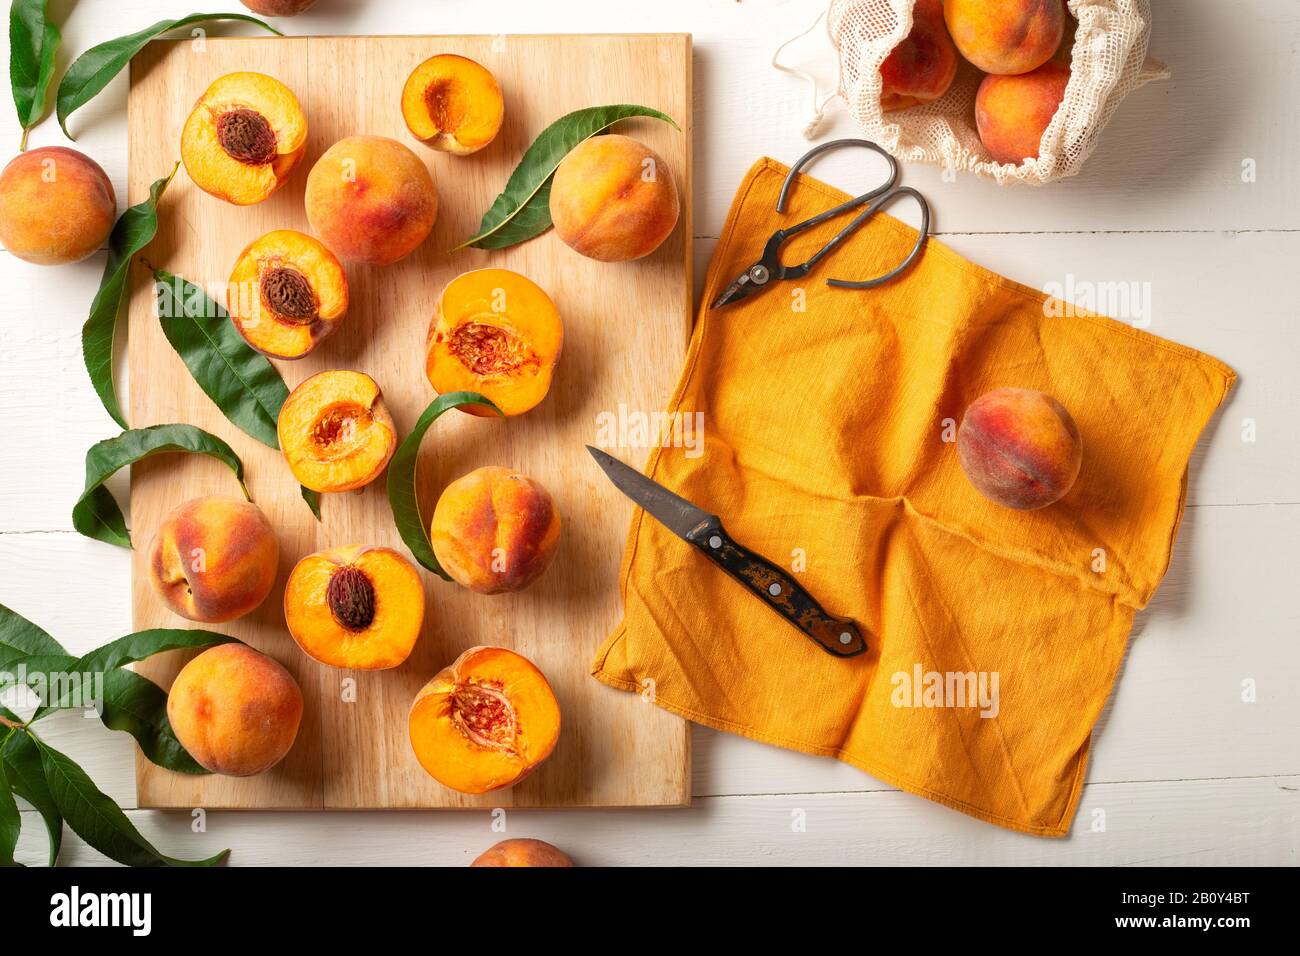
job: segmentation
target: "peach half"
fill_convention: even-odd
[[[492,73],[475,61],[455,54],[440,54],[425,60],[408,77],[401,98],[402,115],[410,132],[433,148],[457,155],[467,155],[482,149],[494,140],[503,122],[504,103],[500,87]]]
[[[508,787],[523,779],[550,755],[559,737],[561,718],[558,702],[544,675],[526,658],[506,648],[481,646],[468,649],[420,690],[411,707],[408,720],[411,745],[423,769],[445,786],[464,793],[477,794]]]
[[[190,114],[181,133],[181,158],[192,180],[204,191],[238,206],[262,202],[283,185],[304,154],[307,136],[307,119],[294,93],[276,78],[253,72],[237,72],[220,77],[208,87]]]
[[[520,274],[502,269],[481,269],[465,273],[452,280],[439,296],[426,341],[426,373],[433,388],[441,394],[463,390],[478,392],[492,401],[506,417],[521,414],[536,406],[547,395],[563,344],[563,320],[547,292]],[[484,406],[468,405],[461,408],[473,414],[489,416],[496,414]]]
[[[348,307],[348,285],[345,271],[333,253],[315,238],[293,230],[278,230],[265,234],[242,251],[227,286],[227,307],[234,326],[253,348],[275,358],[294,359],[303,357],[337,328]]]
[[[285,624],[298,645],[313,659],[335,667],[360,670],[377,670],[395,667],[404,662],[417,642],[423,622],[425,603],[423,585],[414,566],[394,550],[382,547],[352,546],[321,551],[304,557],[291,572],[284,595]]]
[[[277,429],[280,448],[296,480],[305,487],[319,492],[332,493],[358,489],[375,480],[386,466],[396,448],[397,441],[394,423],[384,403],[379,387],[371,377],[360,372],[340,370],[317,373],[300,383],[286,399],[279,414]]]

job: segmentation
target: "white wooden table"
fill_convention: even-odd
[[[1031,285],[1136,281],[1150,285],[1150,331],[1218,355],[1240,372],[1240,383],[1192,461],[1189,505],[1168,578],[1139,622],[1115,694],[1103,715],[1078,817],[1069,839],[1051,841],[1010,833],[895,790],[847,766],[697,728],[693,806],[683,810],[510,813],[507,835],[549,839],[585,864],[857,864],[1040,863],[1295,864],[1300,824],[1300,558],[1300,299],[1295,286],[1300,260],[1300,7],[1292,0],[1156,0],[1152,54],[1172,66],[1174,80],[1142,89],[1125,102],[1082,176],[1042,190],[1001,188],[965,177],[946,184],[933,168],[909,167],[905,179],[931,197],[941,240],[986,266]],[[85,448],[117,431],[94,396],[81,361],[79,331],[103,268],[103,254],[75,266],[44,270],[0,253],[0,417],[5,479],[0,485],[0,599],[79,652],[130,630],[128,554],[73,532],[69,512],[80,491]],[[654,3],[498,1],[320,0],[313,12],[279,23],[287,33],[693,32],[695,38],[697,246],[701,277],[739,177],[761,153],[790,161],[804,150],[809,91],[767,65],[776,43],[810,25],[823,0],[658,0]],[[135,823],[166,852],[187,855],[231,847],[233,864],[463,864],[501,837],[487,813],[212,813],[197,835],[187,814],[128,810]],[[127,808],[134,807],[132,741],[72,712],[41,723],[51,742],[80,760],[100,786]],[[183,13],[173,0],[80,0],[66,23],[63,60],[107,38]],[[81,149],[98,159],[126,197],[125,79],[73,117]],[[835,67],[822,33],[792,46],[789,55],[831,82]],[[847,189],[866,181],[860,159],[831,157],[816,174]],[[30,811],[19,850],[22,860],[40,862],[45,837]],[[104,861],[69,833],[63,861],[80,865]],[[849,119],[832,105],[824,136],[855,134]],[[52,118],[31,135],[34,147],[65,142]],[[14,150],[20,135],[6,101],[0,141]],[[1257,688],[1253,703],[1242,701],[1245,682]]]

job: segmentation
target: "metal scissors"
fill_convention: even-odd
[[[895,268],[880,276],[864,280],[826,279],[827,285],[840,288],[869,289],[890,281],[906,271],[918,257],[926,241],[930,222],[930,211],[926,199],[914,188],[897,185],[900,172],[897,161],[876,144],[868,140],[849,138],[827,142],[811,149],[792,166],[781,188],[776,207],[777,213],[784,213],[789,192],[799,171],[818,155],[844,146],[859,146],[872,150],[885,158],[891,170],[888,179],[879,187],[794,225],[777,231],[768,239],[761,258],[750,266],[723,291],[710,307],[716,309],[748,297],[768,287],[773,281],[802,278],[837,246],[863,226],[877,211],[900,196],[911,196],[919,203],[922,219],[917,242],[905,259]],[[798,265],[784,265],[780,257],[780,248],[788,238],[861,206],[867,206],[855,218],[810,258]]]

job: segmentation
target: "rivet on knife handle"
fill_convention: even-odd
[[[866,642],[858,626],[851,619],[835,617],[827,613],[813,597],[796,582],[791,575],[761,556],[736,543],[716,519],[691,530],[686,536],[687,540],[703,551],[720,566],[829,653],[841,657],[858,656],[867,650]]]

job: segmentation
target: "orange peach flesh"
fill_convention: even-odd
[[[441,394],[466,390],[480,393],[492,401],[506,417],[524,413],[539,404],[549,390],[555,366],[563,347],[563,324],[556,307],[545,291],[522,275],[504,269],[483,269],[461,274],[448,285],[438,299],[426,342],[426,373],[434,389]],[[464,406],[466,412],[490,416],[496,413],[481,406]]]
[[[415,568],[398,553],[388,548],[352,546],[319,552],[303,558],[295,567],[286,586],[284,600],[286,626],[303,651],[316,660],[332,666],[361,670],[394,668],[406,660],[420,636],[425,606],[424,587]]]
[[[482,793],[517,784],[551,754],[560,733],[560,711],[555,696],[544,676],[531,662],[506,648],[477,646],[464,652],[454,663],[439,673],[419,692],[411,708],[408,722],[411,742],[419,762],[429,774],[445,786],[464,793]]]
[[[280,448],[296,480],[309,489],[329,493],[354,490],[370,483],[383,471],[396,448],[396,430],[377,384],[364,373],[339,370],[317,373],[298,385],[282,405],[277,425]]]
[[[430,58],[416,67],[407,80],[402,96],[402,113],[411,133],[434,148],[458,155],[467,155],[483,148],[494,140],[503,122],[504,105],[500,87],[491,72],[473,60],[452,54],[442,54]]]

